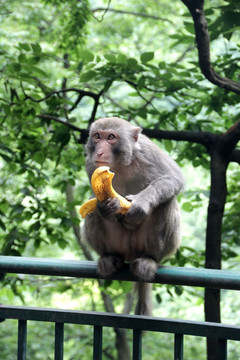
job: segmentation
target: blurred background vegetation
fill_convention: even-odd
[[[100,0],[26,0],[22,1],[2,0],[0,6],[0,116],[1,128],[0,151],[0,247],[2,255],[49,257],[72,259],[97,259],[82,243],[79,231],[82,221],[77,215],[78,207],[90,196],[90,189],[84,166],[84,145],[89,124],[96,118],[116,115],[148,129],[196,131],[223,134],[240,118],[239,94],[219,88],[204,78],[199,67],[193,22],[190,13],[181,1],[151,0],[108,1]],[[165,263],[176,266],[203,267],[205,259],[206,220],[210,189],[209,154],[202,145],[189,142],[177,141],[169,139],[155,141],[179,163],[183,170],[186,181],[185,192],[179,196],[183,219],[183,238],[181,250]],[[0,302],[6,304],[56,307],[105,311],[101,291],[109,294],[115,311],[122,312],[131,291],[131,284],[105,281],[101,285],[91,280],[8,275],[2,277],[0,285]],[[206,0],[205,11],[210,34],[212,64],[218,72],[236,81],[240,78],[240,14],[238,1]],[[223,223],[222,250],[222,266],[226,269],[240,269],[239,187],[240,183],[239,163],[231,163],[227,170],[228,194]],[[154,316],[204,320],[203,289],[155,285],[154,291]],[[90,359],[92,352],[92,328],[66,325],[65,334],[65,359]],[[53,359],[53,329],[51,325],[30,323],[28,333],[28,356],[32,359],[42,359],[42,348],[46,359]],[[167,334],[145,334],[142,359],[170,359],[173,355],[173,338]],[[1,359],[12,360],[16,351],[16,324],[13,320],[0,323],[1,332],[0,347]],[[222,322],[239,323],[240,313],[240,299],[238,294],[222,291]],[[204,340],[186,337],[184,351],[186,359],[206,359]],[[104,329],[104,359],[116,359],[114,329]],[[229,342],[229,360],[239,359],[239,344]],[[131,342],[131,333],[126,334]]]

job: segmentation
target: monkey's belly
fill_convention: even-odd
[[[125,228],[119,223],[110,224],[108,223],[105,229],[104,243],[106,251],[106,253],[113,254],[117,254],[122,256],[128,261],[132,260],[142,255],[146,252],[147,248],[147,243],[148,235],[145,230],[146,226],[142,225],[142,226],[135,230],[129,230]]]

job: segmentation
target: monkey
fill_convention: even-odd
[[[97,269],[101,276],[108,277],[120,269],[125,261],[129,263],[130,269],[137,278],[144,281],[137,283],[138,297],[135,313],[142,315],[152,315],[151,292],[152,284],[146,282],[153,280],[159,262],[176,252],[180,245],[181,239],[181,226],[179,205],[176,196],[184,187],[184,179],[179,167],[173,159],[163,151],[146,136],[141,133],[142,129],[131,124],[127,121],[116,117],[99,118],[91,125],[88,140],[85,147],[86,153],[85,165],[89,179],[96,168],[100,166],[109,166],[111,171],[115,173],[113,180],[113,187],[117,192],[131,201],[131,206],[125,215],[116,213],[120,208],[119,200],[115,198],[110,198],[103,202],[98,202],[96,209],[86,216],[83,228],[83,237],[86,241],[99,255]]]

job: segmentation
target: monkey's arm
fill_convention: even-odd
[[[145,208],[147,213],[153,208],[159,205],[168,201],[178,194],[182,190],[183,186],[183,178],[174,174],[165,175],[158,178],[152,181],[145,189],[141,191],[137,194],[130,197],[132,200],[132,207],[136,201],[144,204],[148,203],[150,209]]]
[[[138,200],[142,199],[143,203],[148,203],[150,209],[145,208],[147,213],[153,208],[168,201],[179,193],[183,189],[184,181],[182,173],[177,163],[166,153],[161,150],[146,137],[142,136],[141,139],[141,153],[138,153],[136,157],[138,160],[138,165],[142,172],[142,176],[144,179],[145,185],[139,193],[134,196],[131,196],[133,204],[138,198]]]
[[[163,176],[160,172],[155,179],[150,182],[150,184],[137,194],[127,196],[128,200],[132,201],[132,205],[127,214],[123,216],[121,221],[125,227],[132,230],[138,226],[143,221],[145,217],[151,214],[153,210],[157,208],[160,205],[168,202],[182,190],[184,183],[183,177],[179,168],[176,163],[170,162],[168,169],[164,169],[165,174]]]

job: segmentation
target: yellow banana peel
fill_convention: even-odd
[[[93,198],[91,199],[86,202],[80,207],[79,212],[83,219],[84,217],[85,219],[85,216],[94,211],[97,205],[97,198]]]
[[[112,180],[115,174],[111,172],[108,166],[99,166],[93,173],[91,179],[91,184],[93,191],[96,196],[96,198],[91,199],[86,202],[80,207],[79,212],[83,218],[90,213],[94,211],[97,205],[97,199],[101,202],[106,200],[109,198],[113,198],[117,197],[120,203],[120,209],[116,212],[123,214],[127,213],[131,205],[131,202],[127,200],[115,191],[112,186]]]

